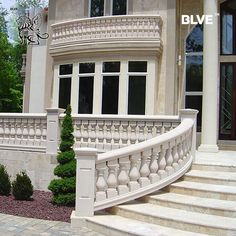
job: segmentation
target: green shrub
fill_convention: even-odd
[[[57,205],[75,205],[75,189],[76,183],[75,179],[76,173],[76,166],[75,153],[73,149],[74,141],[73,130],[74,132],[72,121],[71,112],[71,108],[69,104],[66,110],[66,114],[63,120],[61,130],[61,142],[59,146],[60,149],[60,153],[58,153],[57,158],[59,165],[56,166],[53,173],[61,179],[52,180],[48,188],[53,193],[53,197],[52,202]]]
[[[20,200],[29,200],[33,193],[33,187],[30,179],[26,173],[25,172],[21,172],[21,173],[16,175],[16,179],[12,182],[12,194],[14,195],[15,199]]]
[[[0,195],[4,195],[6,196],[10,195],[11,189],[11,185],[9,176],[6,170],[5,166],[1,165],[0,166]]]

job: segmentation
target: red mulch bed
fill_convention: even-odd
[[[52,193],[51,192],[47,192],[35,190],[31,201],[23,201],[15,200],[13,196],[12,195],[7,197],[5,196],[0,196],[0,213],[13,215],[40,219],[49,220],[68,222],[70,222],[70,217],[71,213],[74,209],[74,207],[57,206],[52,204],[51,201],[52,197]]]

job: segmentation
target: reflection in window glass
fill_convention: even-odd
[[[129,61],[129,67],[128,71],[131,72],[147,72],[147,61]]]
[[[103,72],[106,73],[111,73],[120,72],[120,62],[104,62],[103,65]]]
[[[79,104],[78,113],[83,114],[92,114],[93,108],[93,91],[94,81],[94,77],[80,77],[79,82]]]
[[[71,78],[60,78],[59,87],[59,108],[61,108],[66,109],[68,104],[70,104],[71,90]]]
[[[146,76],[130,76],[129,79],[129,85],[128,104],[128,114],[132,114],[143,115],[145,114],[145,106],[146,88]]]
[[[233,54],[233,16],[234,15],[223,12],[222,21],[222,54]]]
[[[231,64],[222,64],[221,67],[221,98],[220,117],[220,134],[232,134],[232,128],[233,108],[233,65]]]
[[[60,65],[59,72],[60,75],[67,75],[72,74],[73,66],[72,64],[66,64],[64,65]]]
[[[113,0],[113,4],[112,7],[113,5],[112,11],[112,15],[126,15],[127,11],[127,0]]]
[[[187,54],[186,59],[186,91],[202,91],[203,73],[203,56],[197,56],[193,55],[189,56]]]
[[[95,63],[80,63],[79,66],[79,72],[80,74],[87,73],[94,73],[95,71]]]
[[[202,96],[198,96],[190,95],[191,96],[186,96],[185,107],[188,108],[195,109],[199,111],[198,115],[197,116],[197,132],[201,132],[201,128],[202,108]]]
[[[203,50],[203,25],[196,25],[192,31],[189,35],[186,41],[186,53],[195,52],[202,52]]]
[[[91,0],[90,11],[90,17],[96,17],[103,16],[104,14],[104,0]]]
[[[102,114],[118,114],[118,105],[119,87],[119,76],[104,76],[103,79],[103,83],[102,102]]]

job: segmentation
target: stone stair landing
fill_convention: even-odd
[[[186,236],[203,235],[236,236],[236,152],[220,152],[216,154],[197,153],[197,158],[191,170],[179,181],[170,185],[163,190],[146,196],[134,201],[121,205],[113,207],[104,212],[100,213],[93,217],[86,220],[87,227],[91,228],[96,231],[111,236],[135,235],[144,236],[162,236],[173,235]]]

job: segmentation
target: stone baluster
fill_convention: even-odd
[[[36,119],[35,122],[35,129],[36,127],[35,134],[35,146],[41,146],[41,134],[40,123],[40,119]]]
[[[95,131],[96,127],[96,122],[97,121],[93,120],[89,122],[90,124],[90,131],[89,135],[90,139],[90,147],[95,148],[96,146],[96,135]]]
[[[171,129],[171,123],[169,122],[165,122],[163,123],[164,129],[164,133],[166,133],[170,131]]]
[[[100,150],[104,150],[104,121],[100,120],[98,120],[98,131],[99,129],[98,134],[98,140],[97,149]]]
[[[138,123],[134,121],[130,121],[132,122],[129,122],[131,131],[130,140],[130,144],[135,144],[137,140],[136,130],[137,124]]]
[[[151,154],[151,150],[149,151],[144,151],[141,156],[141,161],[140,172],[140,176],[141,176],[139,180],[139,182],[142,188],[143,187],[144,187],[150,184],[150,179],[148,178],[150,173],[148,161],[149,157],[150,159]]]
[[[97,203],[99,201],[105,200],[106,198],[107,183],[105,179],[105,172],[107,169],[106,162],[99,164],[96,165],[97,176],[96,189],[97,187],[96,195],[96,199]]]
[[[46,147],[47,133],[47,120],[45,119],[41,119],[41,128],[42,132],[41,141],[41,146]]]
[[[4,135],[4,131],[3,127],[4,123],[3,124],[3,119],[0,119],[0,144],[2,144],[4,139],[3,140]]]
[[[162,180],[164,178],[167,176],[167,172],[165,171],[166,165],[166,158],[165,160],[166,151],[167,147],[166,144],[162,144],[164,145],[161,145],[161,149],[160,154],[158,161],[159,171],[158,169],[158,174]]]
[[[8,145],[9,141],[10,131],[9,127],[9,123],[8,119],[4,119],[4,143],[7,143]]]
[[[75,120],[74,131],[75,129],[74,133],[75,139],[75,148],[79,148],[81,145],[82,136],[81,135],[81,127],[82,125],[80,120]]]
[[[182,139],[180,136],[179,141],[180,139],[178,146],[179,160],[178,162],[181,167],[183,164],[183,158],[184,156],[182,144]]]
[[[112,161],[108,161],[108,165],[107,163],[108,169],[108,174],[107,183],[108,187],[107,192],[107,198],[111,198],[117,196],[118,194],[117,190],[118,182],[116,172],[118,165],[117,159]]]
[[[154,124],[155,130],[156,128],[155,136],[158,136],[162,134],[162,123],[158,122],[155,122]]]
[[[111,130],[112,122],[110,120],[109,121],[105,121],[105,126],[106,130],[105,135],[105,139],[106,143],[104,145],[104,149],[107,151],[111,150],[112,146],[111,148],[112,142],[111,144],[112,138]]]
[[[27,119],[23,119],[22,123],[23,122],[22,140],[22,145],[27,145],[28,141],[28,120]]]
[[[81,132],[82,140],[81,147],[87,147],[88,143],[89,136],[88,131],[88,121],[86,120],[82,120]]]
[[[121,124],[122,128],[121,135],[121,140],[122,146],[127,146],[128,144],[128,121],[122,121]]]
[[[129,159],[129,157],[119,158],[119,166],[118,183],[118,191],[119,195],[121,195],[129,192],[128,184],[129,182],[129,177],[127,173],[128,166],[130,162]]]
[[[177,140],[174,140],[172,151],[173,161],[173,167],[176,172],[179,168],[180,167],[178,163],[179,159],[178,149],[178,145]]]
[[[120,126],[120,122],[118,121],[114,121],[113,124],[114,128],[113,137],[113,143],[114,143],[112,148],[114,149],[118,149],[120,146],[120,134],[119,130]]]
[[[149,176],[151,183],[154,183],[161,179],[160,178],[158,174],[157,174],[159,166],[158,165],[158,161],[160,150],[160,145],[159,147],[153,148],[151,156],[151,159],[149,167],[150,169],[150,176]]]
[[[151,139],[153,136],[153,132],[152,134],[153,129],[152,131],[153,126],[153,122],[148,122],[146,123],[147,129],[147,139]]]
[[[173,142],[169,142],[167,147],[166,154],[166,171],[167,171],[169,175],[173,173],[174,171],[174,169],[172,165],[174,160],[172,154],[172,152]]]
[[[29,136],[28,143],[30,146],[34,146],[35,136],[35,128],[34,119],[29,119],[29,128],[28,126],[29,130]]]
[[[130,180],[129,184],[129,188],[131,192],[132,191],[136,190],[140,188],[140,185],[138,181],[140,177],[139,169],[138,168],[138,164],[141,158],[141,153],[137,153],[139,154],[134,154],[130,156],[130,161],[131,165],[129,175]]]
[[[9,145],[10,144],[15,144],[15,140],[16,130],[15,124],[16,126],[16,120],[14,119],[9,119],[10,133]]]
[[[20,145],[21,144],[22,134],[22,123],[21,119],[17,119],[16,122],[16,145]]]
[[[142,142],[145,141],[144,130],[145,125],[143,121],[142,122],[138,122],[139,131],[138,134],[139,134],[138,137],[138,142]]]

